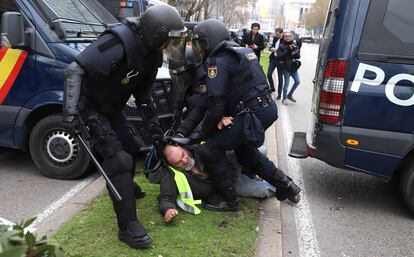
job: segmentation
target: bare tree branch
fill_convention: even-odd
[[[302,21],[306,26],[314,29],[319,27],[323,27],[326,14],[327,11],[329,6],[329,0],[316,0],[309,12],[305,14],[302,20]]]

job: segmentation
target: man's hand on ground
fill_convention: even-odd
[[[167,222],[171,222],[173,218],[176,218],[174,217],[178,216],[178,210],[176,209],[168,209],[165,214],[164,216],[164,220]]]

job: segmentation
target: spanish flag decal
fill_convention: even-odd
[[[21,69],[28,54],[26,51],[16,49],[4,48],[0,48],[0,106],[3,102],[11,88]]]

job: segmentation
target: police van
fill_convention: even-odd
[[[130,0],[126,1],[122,0],[98,0],[100,4],[108,10],[113,16],[119,20],[122,20],[123,18],[130,17],[139,17],[141,13],[145,11],[148,7],[148,2],[145,0]]]
[[[0,49],[0,147],[29,150],[34,162],[41,172],[47,176],[54,178],[72,179],[80,176],[88,169],[90,161],[86,152],[78,143],[73,136],[68,133],[62,125],[60,114],[62,110],[64,74],[67,67],[81,51],[97,38],[107,27],[118,25],[119,21],[112,16],[106,9],[95,0],[0,0],[0,30],[1,34]],[[152,95],[157,107],[157,113],[160,118],[162,126],[168,127],[172,118],[172,100],[169,95],[171,81],[167,69],[161,67],[152,91]],[[143,130],[143,122],[132,98],[125,109],[126,115],[133,124],[131,129],[135,131],[137,136],[145,134]],[[149,139],[141,136],[141,145],[148,145]]]
[[[119,20],[128,17],[139,17],[141,13],[142,13],[148,8],[155,5],[161,5],[159,4],[168,5],[164,2],[159,0],[98,0],[98,2],[106,8],[113,16]]]
[[[300,158],[313,157],[336,167],[358,171],[381,177],[386,180],[399,179],[402,195],[409,209],[414,212],[414,29],[414,17],[412,13],[414,9],[414,0],[331,0],[325,23],[323,37],[321,41],[314,83],[314,91],[312,107],[312,119],[305,133],[295,132],[289,156]]]

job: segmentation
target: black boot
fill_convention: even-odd
[[[120,229],[118,235],[119,240],[124,242],[130,246],[132,248],[138,249],[141,248],[146,248],[150,246],[152,241],[150,237],[148,235],[146,230],[139,220],[135,220],[135,221],[130,222],[127,227],[123,230]]]
[[[295,184],[291,178],[283,173],[280,169],[276,169],[276,170],[272,178],[268,182],[274,186],[276,187],[276,197],[279,201],[283,201],[287,199],[291,201],[296,204],[300,201],[300,197],[299,194],[301,190],[300,187]]]
[[[134,185],[135,184],[132,180],[130,174],[126,173],[112,177],[111,178],[112,182],[118,191],[122,198],[122,201],[117,201],[111,192],[109,190],[109,194],[112,200],[117,219],[119,230],[118,236],[120,240],[126,243],[133,248],[144,248],[150,246],[151,240],[142,224],[138,220],[136,212],[136,205]]]
[[[237,201],[230,202],[222,201],[218,203],[210,203],[208,202],[203,204],[203,208],[213,211],[226,211],[237,212],[239,209],[239,202]]]
[[[204,205],[206,209],[218,211],[239,211],[239,204],[236,191],[232,181],[233,177],[233,172],[234,168],[232,164],[228,161],[222,151],[214,148],[211,148],[206,145],[202,145],[198,150],[198,153],[205,166],[205,170],[208,170],[210,179],[215,186],[216,192],[223,198],[224,202],[222,203],[218,202],[214,204],[209,203]]]
[[[217,211],[230,211],[237,212],[239,209],[239,202],[237,197],[237,193],[231,181],[223,181],[217,185],[217,188],[220,195],[223,199],[225,201],[222,201],[216,204],[208,204],[204,205],[205,208],[210,210]]]
[[[134,185],[134,190],[135,198],[138,199],[144,198],[146,196],[146,192],[135,182],[133,183]]]

